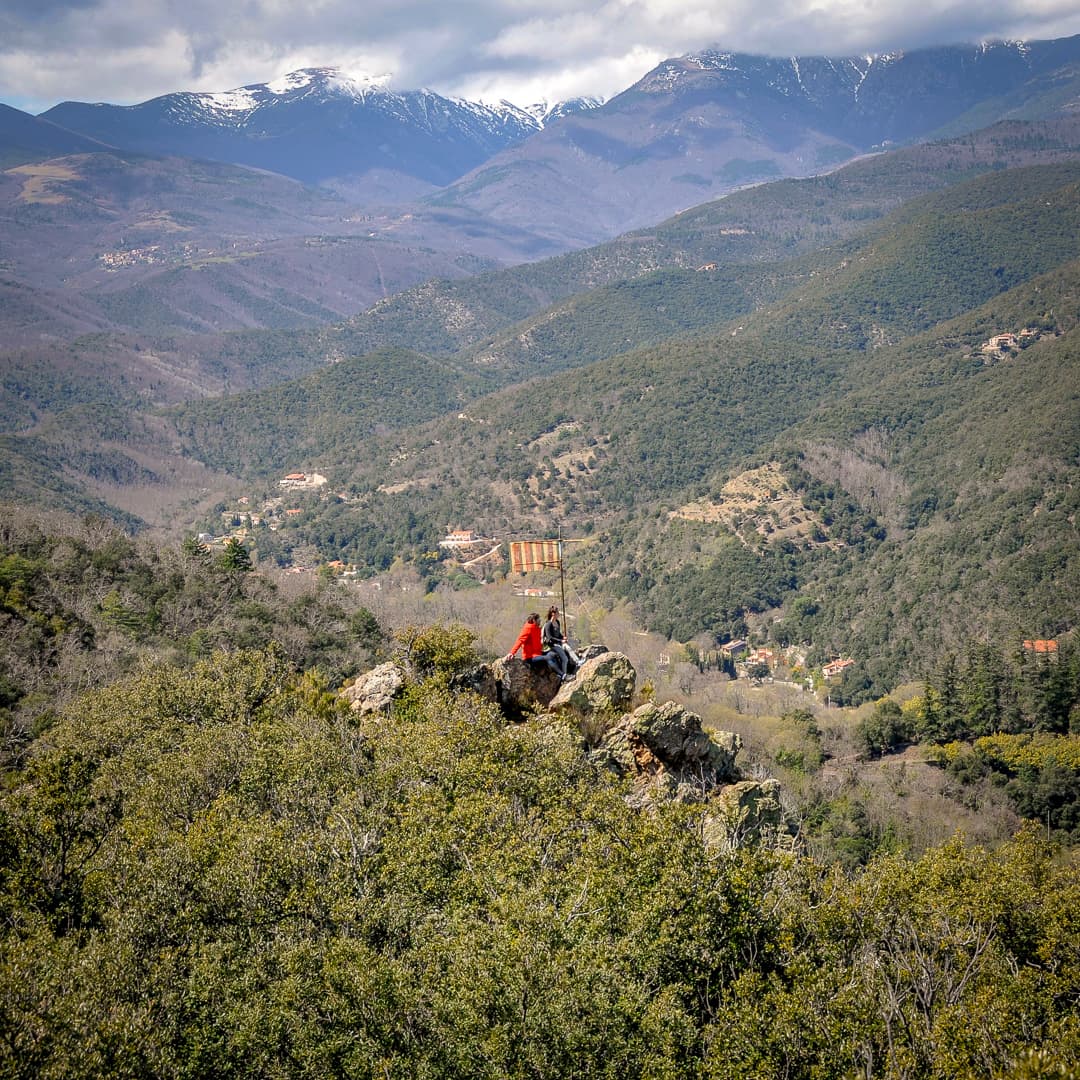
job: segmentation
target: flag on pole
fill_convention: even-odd
[[[557,540],[511,542],[510,547],[511,572],[524,573],[544,569],[562,570],[561,555],[561,542]]]

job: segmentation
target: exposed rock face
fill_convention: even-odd
[[[405,675],[394,662],[387,662],[358,677],[352,685],[342,691],[343,696],[348,700],[353,711],[363,714],[371,713],[388,709],[397,695],[403,690],[405,683]]]
[[[628,713],[635,692],[636,672],[627,656],[593,645],[575,677],[564,684],[547,665],[501,659],[460,672],[449,681],[452,690],[473,692],[499,705],[507,719],[520,723],[545,706],[560,717],[547,717],[561,731],[568,730],[587,740],[604,731],[591,760],[633,781],[630,803],[641,808],[660,798],[704,805],[706,838],[715,847],[733,848],[750,843],[785,848],[794,847],[796,831],[782,807],[778,780],[744,780],[735,763],[743,742],[737,733],[704,731],[700,717],[675,702],[649,702]],[[406,674],[398,665],[390,661],[371,670],[342,692],[354,711],[365,714],[388,710],[405,686]]]
[[[563,684],[545,662],[534,664],[514,658],[509,661],[502,657],[491,664],[483,664],[455,676],[451,681],[451,689],[469,689],[498,704],[510,721],[521,722],[538,707],[555,707],[558,701],[569,702],[580,712],[608,708],[617,712],[628,705],[632,697],[636,675],[631,664],[622,654],[609,653],[604,645],[591,645],[582,655],[583,662],[573,681]]]
[[[730,733],[711,735],[703,730],[700,717],[674,702],[659,704],[649,702],[622,718],[616,726],[607,732],[594,755],[594,760],[623,774],[639,778],[648,787],[656,787],[671,795],[687,800],[703,800],[723,786],[741,778],[734,761],[741,746],[740,736]]]
[[[618,713],[629,707],[633,698],[636,680],[636,673],[629,659],[622,653],[606,651],[584,661],[576,674],[569,682],[563,683],[549,703],[553,712],[567,709],[576,711],[583,715],[606,711]]]
[[[647,703],[624,717],[606,733],[592,756],[594,761],[632,779],[636,783],[630,802],[640,807],[659,797],[704,804],[706,808],[705,829],[710,845],[732,849],[747,844],[761,844],[784,849],[793,848],[797,831],[781,805],[779,780],[745,780],[734,762],[742,744],[741,736],[728,732],[705,732],[700,717],[671,701],[661,704]]]
[[[724,788],[715,801],[717,812],[711,815],[706,827],[710,842],[733,848],[750,843],[786,848],[794,847],[796,831],[780,803],[780,781],[771,778],[760,781],[744,780]]]
[[[522,721],[536,705],[547,706],[556,696],[561,684],[557,675],[545,664],[534,664],[514,658],[509,660],[502,657],[489,666],[495,693],[494,700],[499,704],[507,718],[516,722]]]
[[[450,680],[449,686],[452,691],[469,690],[492,702],[498,702],[498,683],[492,665],[486,664],[479,664],[474,667],[454,675]]]

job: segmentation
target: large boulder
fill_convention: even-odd
[[[625,711],[632,703],[636,682],[636,672],[630,660],[622,653],[605,651],[584,661],[570,681],[564,682],[550,701],[551,711],[571,710],[585,716],[595,713],[608,713],[617,714]]]
[[[667,701],[662,704],[646,703],[634,711],[630,717],[632,731],[651,752],[669,768],[679,770],[707,770],[718,782],[731,782],[739,777],[735,766],[735,757],[742,745],[741,738],[736,734],[728,732],[710,734],[703,729],[700,716],[689,711],[674,701]]]
[[[606,646],[597,643],[589,645],[575,651],[582,665],[587,661],[608,652],[609,651]]]
[[[394,699],[403,691],[405,684],[405,675],[399,666],[392,662],[387,662],[358,677],[353,684],[340,691],[355,712],[366,714],[388,710]]]
[[[703,800],[725,785],[741,779],[734,760],[741,746],[741,737],[732,733],[711,734],[702,729],[701,717],[670,701],[662,704],[648,702],[624,717],[606,733],[593,755],[595,761],[674,797],[686,800]]]
[[[559,677],[547,664],[534,664],[515,658],[508,659],[500,658],[489,666],[495,691],[495,699],[509,720],[519,722],[525,719],[539,707],[546,707],[556,696],[561,684]]]

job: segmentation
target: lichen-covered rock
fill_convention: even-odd
[[[563,683],[549,703],[552,711],[573,710],[584,716],[599,712],[620,713],[632,703],[636,682],[636,672],[630,660],[623,653],[606,651],[585,661],[571,680]]]
[[[645,703],[631,714],[632,731],[665,765],[674,770],[705,769],[716,783],[733,781],[739,777],[735,766],[735,757],[741,746],[741,739],[737,734],[725,732],[716,737],[703,730],[700,716],[687,710],[675,702],[669,701],[662,704]]]
[[[707,838],[711,843],[733,848],[748,844],[765,844],[775,847],[791,847],[794,842],[795,831],[781,803],[779,780],[770,778],[762,780],[745,780],[725,787],[714,802],[715,810],[707,824]]]
[[[733,733],[721,733],[715,736],[703,730],[700,716],[671,701],[661,704],[647,703],[622,718],[605,736],[593,756],[594,760],[624,775],[634,776],[675,797],[685,800],[700,800],[708,797],[722,786],[741,778],[734,761],[742,740]]]
[[[562,684],[552,669],[545,664],[534,664],[514,658],[510,659],[501,658],[495,661],[490,668],[495,690],[495,699],[509,720],[516,722],[524,720],[537,706],[545,707],[553,700]]]
[[[362,714],[368,714],[388,709],[396,696],[400,694],[405,684],[405,677],[398,665],[392,662],[387,662],[358,677],[352,685],[342,690],[342,694],[348,701],[352,710]]]

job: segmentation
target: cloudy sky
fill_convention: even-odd
[[[506,98],[521,104],[585,94],[606,97],[624,89],[662,59],[709,46],[774,55],[846,55],[1005,38],[1038,39],[1080,34],[1080,4],[1069,0],[927,0],[912,7],[910,0],[610,0],[592,3],[529,0],[2,0],[0,7],[0,101],[36,113],[64,99],[132,103],[175,90],[223,90],[270,79],[304,66],[335,66],[353,73],[393,73],[396,88],[429,87],[439,92],[491,101]]]

